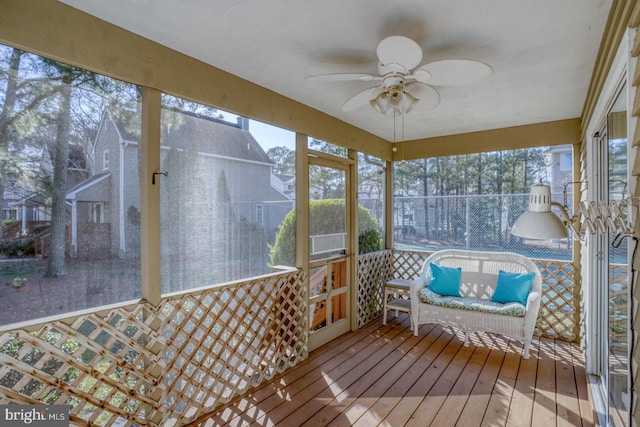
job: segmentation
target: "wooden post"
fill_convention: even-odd
[[[142,87],[142,122],[140,152],[141,212],[141,265],[142,297],[154,306],[158,305],[161,300],[160,238],[160,185],[152,185],[153,172],[160,171],[160,155],[161,95],[160,91],[147,87]]]

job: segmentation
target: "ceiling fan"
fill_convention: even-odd
[[[440,103],[440,95],[433,86],[465,85],[486,78],[491,74],[492,68],[488,65],[478,61],[462,59],[449,59],[431,62],[418,67],[422,61],[423,55],[421,47],[413,40],[404,36],[394,35],[384,38],[378,45],[376,51],[378,62],[378,74],[360,73],[341,73],[317,75],[308,77],[335,81],[352,80],[379,82],[374,86],[366,89],[349,98],[342,106],[343,111],[351,111],[368,104],[375,110],[381,113],[391,112],[395,114],[404,114],[416,107],[423,111],[435,108]]]

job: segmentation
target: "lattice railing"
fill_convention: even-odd
[[[579,306],[580,290],[575,275],[575,269],[572,263],[565,261],[535,260],[543,278],[542,295],[540,310],[536,327],[536,333],[545,337],[560,339],[567,341],[576,341],[579,337],[580,304]]]
[[[536,334],[549,338],[561,339],[565,341],[575,341],[579,339],[580,333],[580,290],[575,275],[575,268],[570,262],[562,261],[536,260],[536,264],[542,275],[542,298],[540,306],[540,312],[536,326]]]
[[[152,368],[152,361],[158,356],[154,352],[160,349],[152,331],[143,320],[149,308],[148,304],[139,304],[131,311],[126,308],[113,309],[104,315],[91,314],[79,317],[69,324],[62,322],[52,322],[31,333],[23,330],[17,330],[0,335],[0,403],[31,403],[68,404],[72,406],[71,421],[83,424],[109,425],[127,420],[132,424],[142,424],[157,417],[158,405],[147,393],[157,385],[157,373]]]
[[[579,306],[580,291],[575,276],[575,270],[571,262],[563,261],[536,260],[537,265],[543,277],[543,292],[540,311],[536,327],[536,334],[541,336],[569,341],[577,341],[579,337],[579,321],[580,317]],[[387,250],[359,256],[358,273],[359,282],[358,295],[359,310],[358,324],[362,325],[382,314],[382,287],[385,281],[393,277],[407,279],[411,279],[418,276],[423,264],[429,253],[424,252],[397,250]],[[386,271],[380,272],[382,264],[387,266]]]
[[[20,329],[0,334],[0,404],[24,403],[69,404],[73,424],[114,426],[139,425],[182,425],[214,409],[234,397],[304,359],[307,354],[307,300],[303,271],[290,271],[228,286],[205,289],[165,298],[157,308],[143,302],[131,307],[121,307],[46,324],[32,332]]]
[[[379,317],[382,311],[383,285],[391,276],[392,269],[387,268],[391,259],[392,251],[379,251],[360,255],[358,258],[358,269],[357,273],[358,281],[357,291],[358,327],[361,327]]]
[[[394,272],[391,276],[396,278],[407,279],[409,280],[419,276],[425,260],[431,254],[430,252],[408,251],[394,250],[392,258],[392,268]]]

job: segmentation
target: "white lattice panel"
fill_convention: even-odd
[[[230,399],[304,359],[307,353],[306,332],[306,292],[303,272],[295,271],[229,286],[204,290],[164,299],[157,308],[142,302],[130,310],[119,308],[106,313],[80,316],[70,323],[60,321],[48,323],[34,333],[18,330],[0,334],[0,403],[33,403],[66,404],[71,406],[71,421],[78,425],[164,425],[182,425],[213,410]]]
[[[537,260],[536,263],[543,277],[543,286],[541,304],[538,320],[536,327],[536,333],[549,338],[561,339],[567,341],[576,341],[579,337],[579,321],[580,317],[579,304],[580,291],[575,275],[575,270],[572,263],[561,261]]]
[[[389,277],[389,267],[392,251],[385,250],[361,255],[358,258],[358,286],[357,291],[358,307],[358,326],[361,327],[379,317],[382,311],[383,285]]]

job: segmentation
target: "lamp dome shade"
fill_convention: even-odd
[[[534,239],[562,239],[568,237],[568,232],[566,227],[562,220],[555,214],[551,210],[551,191],[549,185],[537,184],[531,188],[528,211],[522,214],[514,223],[511,229],[511,234],[520,237]]]

